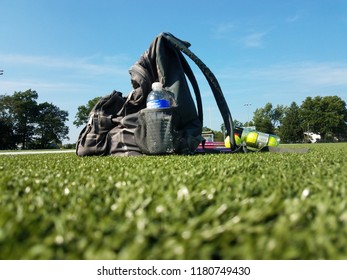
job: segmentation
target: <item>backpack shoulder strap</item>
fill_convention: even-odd
[[[171,44],[177,48],[185,54],[191,59],[192,59],[202,72],[207,80],[213,93],[218,107],[221,113],[228,135],[230,135],[230,146],[232,150],[236,150],[236,145],[234,137],[234,128],[231,114],[224,96],[220,86],[215,76],[207,66],[192,52],[187,48],[191,45],[187,42],[183,42],[171,34],[169,33],[162,33],[161,35],[167,39]],[[190,80],[191,78],[192,74],[187,75]]]
[[[187,61],[184,57],[180,51],[179,53],[179,57],[181,61],[184,71],[188,78],[193,88],[195,94],[197,105],[198,114],[201,124],[203,124],[203,115],[202,100],[200,90],[197,81],[193,72]]]

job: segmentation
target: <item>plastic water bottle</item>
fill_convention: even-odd
[[[152,90],[149,94],[147,98],[147,108],[151,109],[160,108],[168,108],[172,106],[171,102],[172,98],[168,92],[164,90],[163,89],[163,85],[159,82],[154,82],[152,85]]]

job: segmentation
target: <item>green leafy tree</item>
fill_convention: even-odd
[[[67,137],[69,129],[65,124],[66,121],[68,121],[68,112],[60,109],[56,106],[50,103],[45,102],[38,105],[38,109],[37,126],[35,130],[37,136],[37,140],[40,148],[48,148],[51,143],[60,143],[64,139],[70,139]]]
[[[89,115],[91,111],[95,105],[100,99],[102,97],[95,97],[95,98],[88,101],[86,105],[82,105],[78,107],[78,110],[75,117],[73,124],[78,127],[83,125],[87,123],[89,119]]]
[[[277,105],[276,107],[272,109],[271,114],[270,113],[272,123],[276,130],[277,129],[278,129],[282,123],[283,119],[285,115],[285,113],[287,109],[287,107],[282,105]]]
[[[0,144],[0,148],[1,150],[6,149],[11,149],[15,148],[15,138],[13,132],[13,120],[11,117],[8,101],[8,96],[4,95],[0,95]]]
[[[9,123],[3,119],[0,118],[0,150],[7,149],[14,149],[16,146],[16,139],[13,133],[13,128],[10,123]]]
[[[213,131],[214,133],[214,141],[217,142],[222,142],[224,141],[224,137],[223,132],[219,131]]]
[[[255,110],[253,119],[254,125],[255,125],[257,130],[262,132],[269,133],[274,133],[275,128],[271,121],[272,113],[272,109],[273,107],[271,103],[267,103],[263,108],[259,108]]]
[[[276,133],[280,126],[285,113],[286,107],[282,105],[278,105],[274,109],[272,103],[267,103],[263,108],[259,108],[254,112],[253,123],[257,130],[260,131],[267,133]]]
[[[313,132],[320,133],[323,140],[327,141],[330,136],[334,135],[338,135],[346,132],[347,113],[346,104],[344,100],[337,96],[326,96],[324,97],[318,96],[314,97],[307,97],[303,102],[301,106],[301,113],[303,120],[303,125],[305,129]]]
[[[286,143],[292,143],[301,142],[303,139],[303,133],[302,122],[303,124],[302,118],[300,112],[300,107],[294,102],[292,102],[285,112],[285,116],[283,117],[281,127],[280,125],[279,135],[281,139],[281,142]]]
[[[245,125],[243,123],[235,119],[233,121],[234,127],[242,127]]]
[[[58,143],[67,138],[68,128],[64,123],[67,121],[68,113],[51,104],[47,103],[37,104],[38,93],[30,89],[23,92],[14,92],[13,96],[4,95],[0,96],[0,120],[1,132],[0,149],[16,148],[20,144],[23,149],[39,147],[47,147],[47,143],[54,142]]]
[[[224,141],[224,135],[222,131],[213,130],[210,128],[205,126],[205,127],[202,128],[202,132],[205,133],[212,133],[213,135],[214,140],[215,142],[219,142]],[[222,130],[223,128],[223,124],[221,128]]]
[[[15,138],[17,142],[21,144],[23,149],[28,148],[28,145],[32,139],[34,132],[34,126],[37,115],[37,104],[36,100],[38,96],[37,92],[30,89],[24,92],[16,92],[11,96],[2,96],[0,101],[1,105],[1,114],[3,117],[3,121],[6,123],[7,127],[12,129],[13,140]]]

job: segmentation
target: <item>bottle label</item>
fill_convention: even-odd
[[[170,102],[169,100],[161,99],[159,100],[152,100],[148,102],[147,103],[147,108],[151,109],[162,108],[169,108],[170,106]]]
[[[269,138],[269,134],[264,133],[260,132],[259,133],[257,141],[258,147],[262,147],[267,145]]]

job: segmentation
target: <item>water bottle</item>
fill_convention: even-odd
[[[147,108],[151,109],[162,108],[168,108],[172,106],[172,98],[168,92],[164,90],[163,89],[163,85],[159,82],[154,82],[152,85],[152,90],[149,94],[147,98]]]
[[[173,136],[174,124],[174,115],[176,104],[173,94],[163,89],[163,85],[159,82],[152,83],[152,89],[147,98],[147,108],[142,111],[146,128],[146,137],[147,153],[152,154],[170,154],[174,152],[174,140]]]

